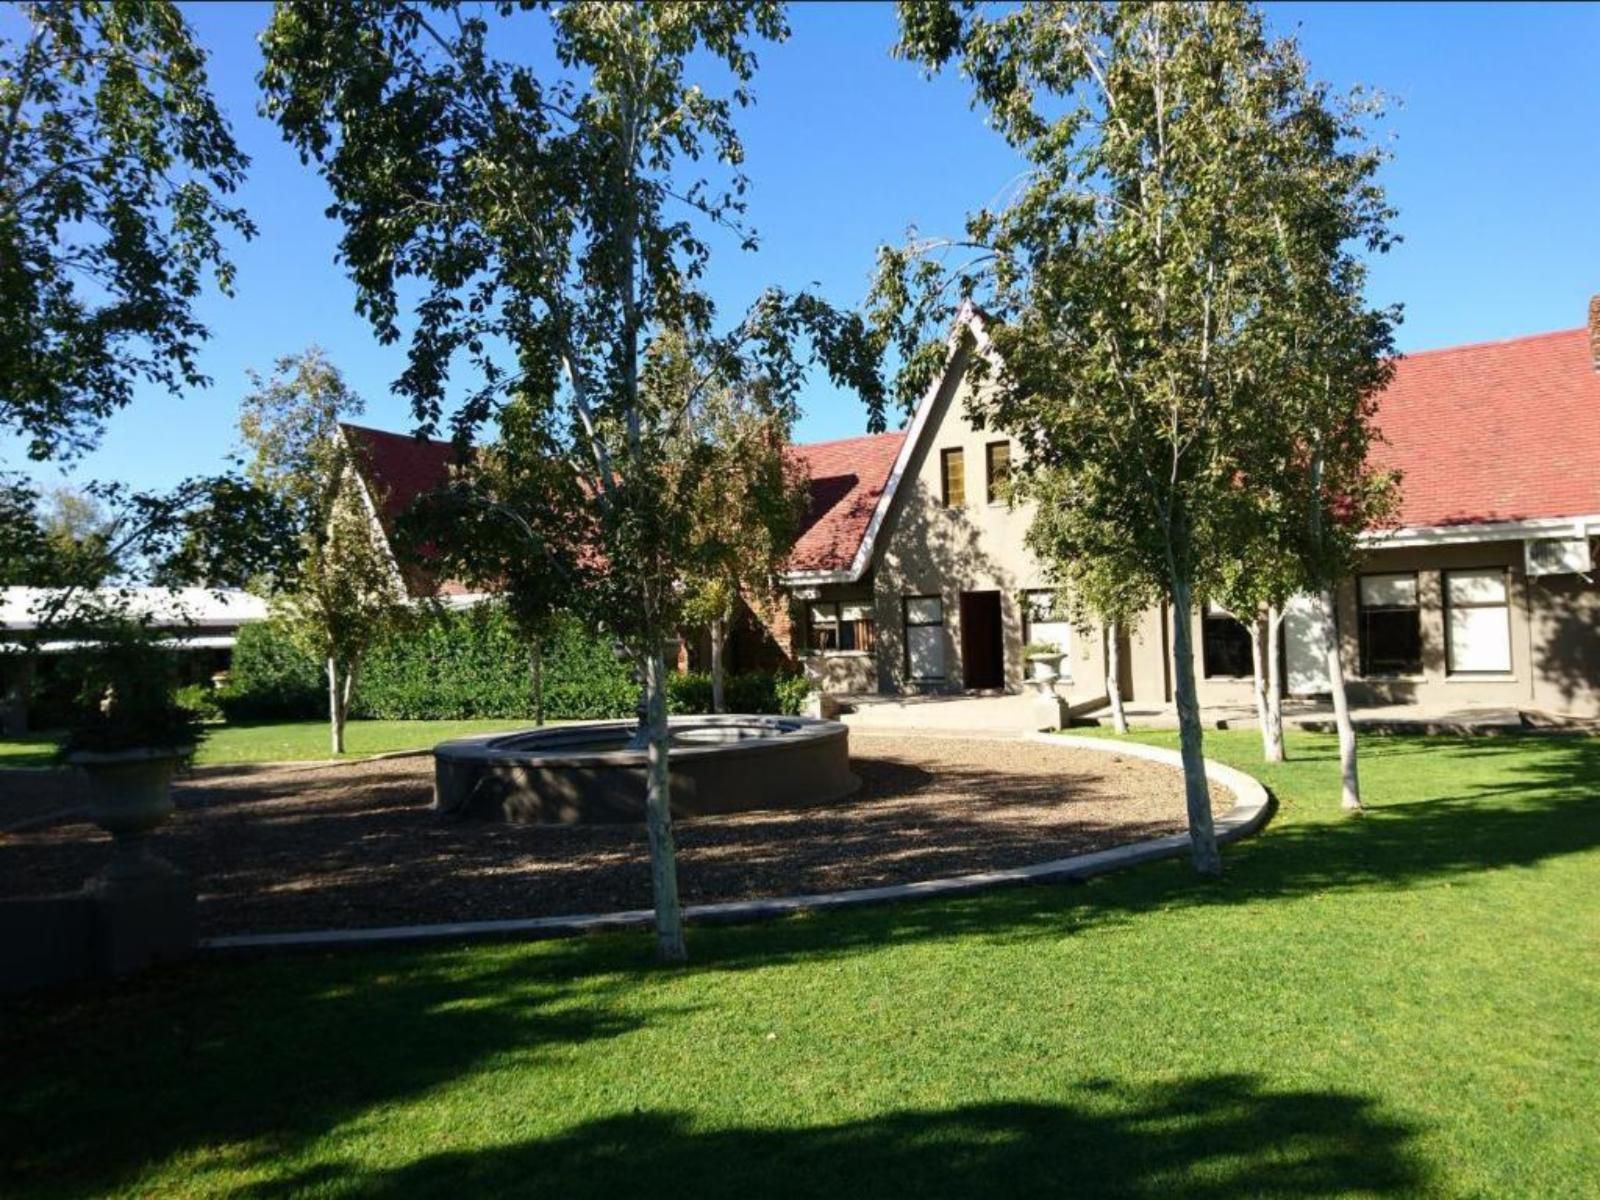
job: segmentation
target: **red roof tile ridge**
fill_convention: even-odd
[[[1411,360],[1424,357],[1487,349],[1573,336],[1587,333],[1585,326],[1576,327],[1452,345],[1405,352],[1396,355],[1397,360]]]

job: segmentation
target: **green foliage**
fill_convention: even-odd
[[[178,662],[174,651],[160,643],[161,634],[141,624],[114,621],[94,630],[83,630],[84,645],[70,654],[66,672],[76,684],[61,750],[64,757],[77,752],[113,752],[144,749],[191,751],[205,734],[195,713],[177,699]]]
[[[238,630],[228,681],[218,698],[229,722],[321,717],[327,716],[327,697],[322,665],[299,646],[281,622],[269,621],[245,625]]]
[[[530,718],[533,714],[529,646],[505,606],[485,604],[462,610],[438,610],[400,636],[389,638],[372,648],[352,705],[354,716],[382,719]],[[546,716],[555,720],[632,716],[639,690],[606,641],[588,634],[577,621],[569,617],[555,621],[545,647],[544,667]]]
[[[191,684],[177,689],[173,697],[178,706],[193,714],[196,720],[208,723],[224,720],[224,713],[217,689],[207,684]]]
[[[254,235],[248,218],[222,199],[238,187],[249,159],[240,152],[209,90],[204,58],[177,6],[164,0],[108,0],[102,3],[21,4],[8,13],[0,43],[0,329],[0,427],[21,434],[33,459],[75,455],[93,447],[105,418],[128,403],[141,380],[177,393],[206,384],[195,355],[207,332],[193,310],[209,273],[224,293],[231,291],[232,269],[221,247],[223,234]]]
[[[771,672],[747,672],[729,676],[725,682],[727,712],[735,713],[784,714],[793,715],[799,713],[809,688],[803,676],[793,673]],[[667,682],[669,711],[675,714],[707,714],[712,712],[712,679],[708,672],[687,672],[668,675]]]
[[[380,720],[532,719],[529,646],[505,605],[485,604],[458,610],[438,609],[372,647],[351,701],[351,716]],[[217,698],[231,722],[326,716],[326,684],[319,665],[302,651],[280,623],[264,622],[241,628],[228,684]],[[617,661],[610,639],[591,634],[577,618],[557,616],[544,643],[545,717],[552,720],[623,719],[634,717],[640,692],[630,665]],[[808,689],[803,676],[752,671],[727,680],[728,709],[735,712],[798,713]],[[710,676],[692,673],[668,675],[670,709],[678,714],[711,712]]]

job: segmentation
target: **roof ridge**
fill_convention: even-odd
[[[870,433],[840,438],[828,439],[814,442],[792,443],[792,448],[798,450],[804,450],[844,444],[848,443],[875,440],[888,437],[898,437],[903,439],[908,432],[905,428],[897,430],[886,430],[879,433]]]
[[[1582,334],[1586,332],[1586,327],[1578,326],[1569,328],[1459,344],[1398,353],[1395,357],[1398,361],[1436,355],[1484,349]]]

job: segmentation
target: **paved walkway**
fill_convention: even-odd
[[[1021,736],[1040,728],[1032,692],[1017,694],[916,696],[867,695],[841,698],[848,708],[839,719],[864,733],[911,732],[1010,734]],[[1505,733],[1525,728],[1521,712],[1517,708],[1459,705],[1406,704],[1357,708],[1353,713],[1357,728],[1369,731],[1461,733]],[[1292,700],[1285,703],[1285,724],[1318,731],[1331,730],[1333,717],[1330,703]],[[1256,716],[1253,705],[1204,706],[1200,715],[1206,729],[1255,728]],[[1176,729],[1178,720],[1172,705],[1137,703],[1127,705],[1128,721],[1137,729]],[[1109,708],[1102,708],[1079,718],[1085,724],[1110,725]]]

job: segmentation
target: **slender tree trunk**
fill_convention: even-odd
[[[331,748],[333,755],[340,755],[344,753],[345,743],[345,722],[344,695],[338,661],[331,655],[327,660],[326,669],[329,693]]]
[[[660,639],[656,638],[646,657],[646,700],[648,725],[646,814],[657,934],[657,956],[662,962],[683,963],[687,958],[680,911],[670,799],[669,760],[669,737],[666,696],[666,665]]]
[[[1203,745],[1194,671],[1191,621],[1192,617],[1192,591],[1188,580],[1174,580],[1172,592],[1175,671],[1175,699],[1178,715],[1192,861],[1197,873],[1208,876],[1220,875],[1222,867],[1214,831],[1208,783],[1204,772]]]
[[[1126,734],[1129,730],[1120,683],[1120,669],[1121,665],[1120,648],[1121,622],[1111,621],[1107,629],[1108,640],[1107,649],[1107,686],[1112,715],[1114,731],[1119,734]]]
[[[719,616],[711,621],[709,630],[711,663],[712,713],[720,714],[725,711],[724,667],[723,656],[725,633],[725,624],[723,618]]]
[[[542,658],[542,644],[537,636],[531,639],[529,655],[530,680],[533,705],[533,714],[536,727],[541,727],[545,723],[544,708]]]
[[[1339,742],[1341,774],[1341,807],[1348,811],[1362,811],[1357,762],[1357,739],[1348,704],[1339,643],[1334,615],[1335,598],[1332,589],[1325,589],[1321,596],[1322,624],[1327,670]]]
[[[1268,708],[1267,689],[1264,673],[1265,669],[1261,619],[1258,615],[1246,624],[1252,650],[1252,692],[1258,720],[1258,727],[1262,740],[1264,757],[1268,756],[1268,745],[1270,741],[1270,718]]]
[[[1283,611],[1278,605],[1268,607],[1267,623],[1267,737],[1264,756],[1268,762],[1283,762],[1286,758],[1282,713],[1283,686],[1281,672]]]

